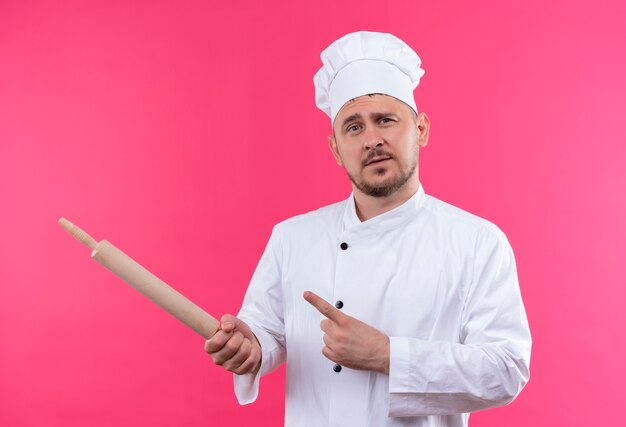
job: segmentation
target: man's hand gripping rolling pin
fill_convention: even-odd
[[[256,337],[247,324],[236,317],[229,314],[224,314],[221,319],[220,328],[216,334],[205,342],[205,350],[211,357],[214,363],[221,366],[225,369],[239,375],[250,373],[256,374],[260,368],[261,362],[261,347]]]

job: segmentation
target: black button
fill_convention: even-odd
[[[338,373],[338,371],[339,373],[342,369],[341,365],[337,364],[335,364],[333,368],[334,371]]]
[[[348,248],[348,244],[344,242],[343,241],[340,245],[340,248],[343,250],[347,250]]]
[[[341,309],[343,306],[344,305],[342,301],[340,300],[339,300],[335,303],[335,307],[338,309]]]

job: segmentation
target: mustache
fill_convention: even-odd
[[[378,157],[387,157],[392,158],[393,156],[389,153],[379,148],[376,148],[368,153],[366,157],[362,160],[362,166],[366,166],[369,162],[370,163],[373,158]]]

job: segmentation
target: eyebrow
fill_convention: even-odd
[[[349,123],[358,119],[361,119],[362,117],[360,113],[356,113],[349,116],[345,119],[344,120],[341,127],[343,129]]]
[[[376,121],[384,117],[394,116],[398,116],[396,114],[389,112],[375,112],[369,114],[370,118],[371,118]],[[362,119],[362,115],[360,113],[356,113],[347,117],[342,123],[342,130],[348,124],[353,121],[357,120]]]

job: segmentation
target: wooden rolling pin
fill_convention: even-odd
[[[91,257],[172,315],[206,339],[211,338],[219,328],[219,322],[214,318],[174,289],[169,286],[120,250],[104,239],[98,243],[84,231],[64,218],[58,220],[60,225],[78,240],[93,250]]]

